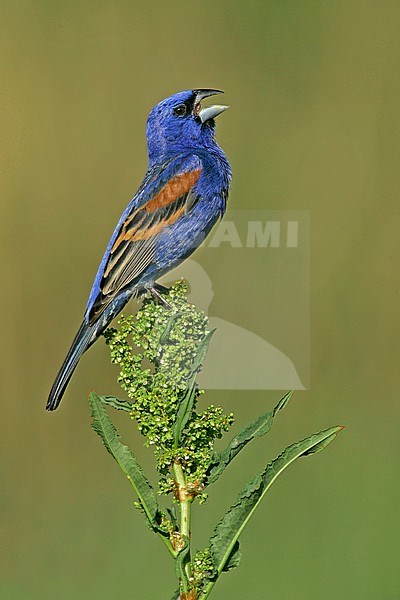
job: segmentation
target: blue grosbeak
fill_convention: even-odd
[[[81,356],[97,339],[132,296],[148,292],[162,301],[157,279],[191,255],[225,211],[231,177],[230,165],[224,153],[215,140],[215,118],[228,107],[218,105],[201,108],[202,99],[223,92],[211,89],[197,89],[178,93],[162,101],[151,110],[147,123],[147,136],[149,163],[146,175],[136,194],[122,215],[110,240],[100,265],[92,287],[83,321],[52,387],[46,408],[51,411],[57,408],[67,385]]]

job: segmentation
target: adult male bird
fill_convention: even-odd
[[[122,215],[110,240],[94,281],[82,323],[51,389],[46,408],[51,411],[58,407],[66,387],[82,354],[94,343],[132,296],[148,291],[162,301],[156,280],[191,254],[199,245],[225,211],[231,177],[230,165],[224,153],[215,140],[215,117],[229,107],[217,105],[201,108],[201,101],[205,98],[223,92],[212,89],[197,89],[177,93],[156,105],[151,111],[147,121],[148,169],[143,181],[134,197]]]

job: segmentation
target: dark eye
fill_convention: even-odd
[[[173,112],[175,116],[181,117],[185,116],[187,112],[187,108],[185,104],[180,104],[174,108]]]

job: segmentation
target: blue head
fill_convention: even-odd
[[[149,162],[153,163],[161,158],[169,157],[193,149],[205,148],[217,145],[214,138],[215,130],[215,123],[214,118],[229,107],[218,105],[202,108],[201,103],[202,99],[223,92],[219,90],[205,89],[198,89],[179,92],[157,104],[151,111],[147,121],[147,133]]]

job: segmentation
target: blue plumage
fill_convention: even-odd
[[[225,154],[215,141],[215,117],[228,107],[222,106],[200,107],[202,99],[220,92],[216,90],[190,90],[178,93],[162,101],[151,110],[147,123],[147,133],[149,164],[147,173],[136,194],[122,215],[110,240],[95,278],[82,323],[51,390],[47,404],[47,410],[55,410],[59,404],[66,387],[81,356],[97,339],[132,296],[147,291],[157,296],[156,280],[191,254],[201,243],[216,222],[225,212],[231,176],[231,170]]]

